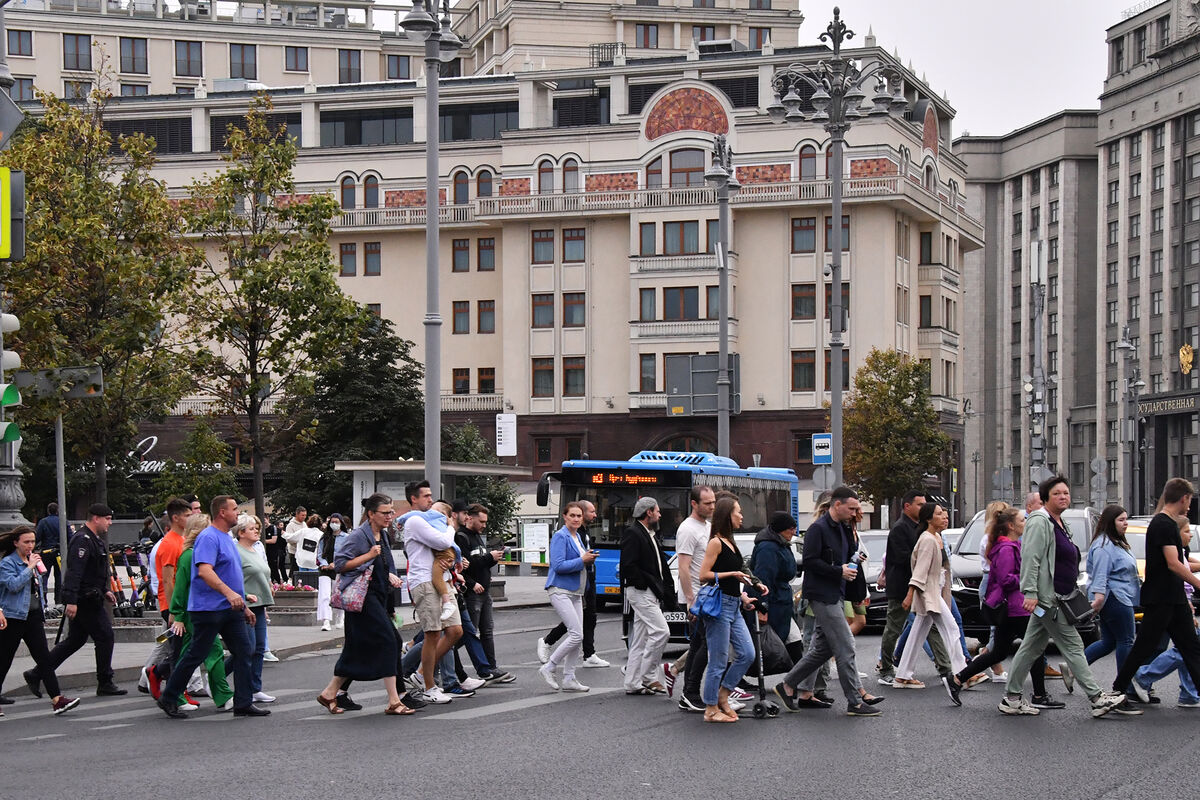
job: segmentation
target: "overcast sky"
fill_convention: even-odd
[[[1065,108],[1098,108],[1106,67],[1105,30],[1122,20],[1122,12],[1136,4],[1137,0],[1008,0],[1001,2],[978,0],[830,0],[822,5],[800,2],[805,21],[800,30],[801,44],[815,40],[832,18],[833,5],[841,7],[842,18],[857,35],[850,44],[860,44],[872,25],[879,45],[891,52],[897,48],[906,66],[910,59],[918,76],[924,73],[939,96],[944,90],[957,112],[953,134],[994,135],[1007,133]]]

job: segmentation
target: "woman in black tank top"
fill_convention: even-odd
[[[725,495],[718,498],[712,521],[711,535],[700,571],[700,581],[718,585],[721,591],[722,607],[719,617],[703,616],[706,631],[708,658],[701,694],[706,706],[705,722],[736,722],[739,718],[729,703],[729,693],[737,684],[754,658],[755,650],[743,616],[739,611],[742,594],[741,584],[752,582],[743,571],[743,558],[733,539],[733,531],[741,526],[742,516],[740,505],[732,495]],[[725,669],[731,645],[734,656],[729,668]]]

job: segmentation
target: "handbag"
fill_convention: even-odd
[[[374,564],[371,564],[344,589],[340,591],[336,583],[331,591],[330,602],[331,607],[341,609],[348,612],[361,612],[371,579],[373,574]]]
[[[1008,601],[1002,595],[1001,603],[997,606],[993,606],[981,600],[980,606],[982,619],[990,626],[995,627],[1001,625],[1008,617]]]
[[[1083,625],[1091,622],[1095,612],[1085,592],[1077,586],[1072,592],[1066,595],[1056,594],[1058,605],[1062,611],[1065,619],[1070,625]]]
[[[689,609],[690,613],[698,617],[707,616],[716,618],[721,616],[722,606],[722,594],[718,585],[714,584],[705,584],[700,587],[693,605]]]

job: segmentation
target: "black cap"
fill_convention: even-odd
[[[109,506],[103,503],[94,503],[87,510],[88,517],[108,517],[113,516],[113,511]]]
[[[451,506],[452,513],[459,513],[468,511],[469,506],[466,500],[460,499],[454,499]]]
[[[773,513],[770,519],[769,526],[773,532],[780,533],[798,527],[797,520],[786,512],[779,511]]]

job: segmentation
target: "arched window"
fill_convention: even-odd
[[[934,192],[936,187],[936,180],[933,167],[931,165],[927,165],[924,174],[924,188],[930,192]]]
[[[545,160],[539,164],[538,171],[538,194],[547,194],[554,192],[554,168],[552,162]]]
[[[350,176],[345,176],[340,183],[340,199],[341,207],[346,210],[354,209],[356,206],[356,186],[355,179]]]
[[[469,182],[467,174],[463,170],[455,173],[453,180],[453,205],[466,205],[469,201]]]
[[[575,193],[580,191],[579,182],[579,166],[577,161],[573,159],[569,159],[563,163],[563,189],[564,193]]]
[[[800,152],[800,176],[801,180],[816,180],[816,148],[811,145],[805,145]]]
[[[670,187],[677,187],[700,186],[704,185],[705,161],[704,151],[697,149],[682,149],[674,151],[670,154]]]
[[[379,208],[379,183],[378,178],[372,175],[368,175],[364,180],[363,185],[363,208]]]
[[[825,178],[832,181],[833,150],[830,147],[826,152]]]
[[[488,170],[481,170],[477,176],[477,187],[476,189],[477,197],[490,197],[493,193],[493,178],[492,173]]]
[[[646,167],[646,180],[645,184],[646,188],[658,188],[662,186],[662,170],[663,166],[662,157],[658,157]]]

